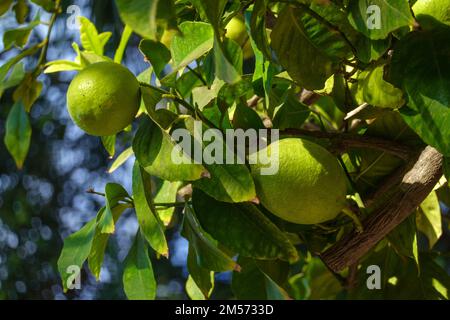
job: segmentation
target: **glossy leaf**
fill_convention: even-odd
[[[205,269],[219,272],[231,270],[239,270],[240,268],[238,264],[234,261],[225,253],[218,248],[216,241],[211,238],[202,228],[199,223],[192,208],[186,206],[184,211],[183,230],[182,234],[189,242],[193,249],[198,265]]]
[[[166,132],[161,130],[151,119],[144,118],[137,132],[133,141],[133,150],[140,164],[149,174],[154,175],[162,179],[172,181],[191,181],[200,179],[205,170],[203,166],[199,164],[194,164],[183,152],[182,157],[186,157],[186,163],[177,164],[173,162],[171,156],[175,146],[170,137]]]
[[[180,186],[181,186],[181,182],[177,181],[173,182],[168,181],[164,181],[156,194],[154,198],[154,203],[171,203],[176,201],[177,196],[177,192]],[[165,226],[169,225],[172,219],[173,214],[176,208],[173,207],[167,207],[166,209],[160,208],[158,210],[158,215]]]
[[[147,245],[142,235],[138,231],[133,245],[130,250],[125,260],[125,266],[122,281],[123,279],[124,290],[129,300],[151,300],[155,299],[156,293],[156,283],[151,262],[148,253]]]
[[[91,52],[96,54],[102,56],[104,51],[104,47],[112,34],[111,32],[107,32],[99,34],[94,24],[84,17],[80,17],[80,40],[83,47],[87,52]]]
[[[78,231],[72,234],[64,240],[64,246],[58,260],[58,269],[62,279],[64,291],[67,291],[68,287],[67,281],[71,274],[69,268],[73,266],[77,267],[81,270],[84,262],[88,257],[91,250],[92,244],[94,237],[97,219],[96,217]]]
[[[193,22],[187,21],[179,25],[180,30],[180,34],[175,35],[172,41],[171,49],[171,53],[173,60],[174,70],[178,70],[186,66],[196,59],[201,57],[213,48],[214,40],[214,31],[210,24],[202,22]]]
[[[414,22],[411,12],[409,2],[408,0],[397,0],[393,1],[385,0],[374,0],[370,1],[364,0],[355,0],[349,2],[349,6],[348,8],[349,14],[348,19],[354,28],[368,37],[373,40],[384,39],[392,32],[402,27],[410,25]]]
[[[108,153],[110,157],[110,158],[114,157],[115,153],[116,135],[112,135],[110,136],[102,136],[101,139],[103,145],[105,149]]]
[[[441,236],[443,232],[442,227],[442,219],[440,206],[439,199],[434,191],[428,195],[428,196],[422,203],[420,206],[416,216],[417,229],[426,235],[428,239],[430,249],[434,247],[434,246]]]
[[[160,42],[152,40],[142,40],[139,45],[139,49],[144,56],[146,60],[150,62],[154,70],[157,77],[160,78],[166,66],[171,58],[171,54],[169,50]]]
[[[112,173],[125,163],[134,153],[133,152],[132,147],[128,147],[130,148],[125,149],[114,161],[110,167],[108,171],[108,173]]]
[[[189,245],[187,263],[187,267],[190,275],[189,276],[192,280],[196,286],[191,286],[191,291],[196,292],[195,287],[201,292],[201,297],[196,297],[203,300],[209,298],[214,288],[214,272],[207,269],[201,267],[198,263],[196,255],[195,248],[191,245]]]
[[[158,29],[174,28],[176,25],[174,14],[175,13],[173,0],[124,0],[116,0],[116,2],[119,12],[121,18],[125,24],[130,26],[134,31],[144,38],[148,38],[156,41],[158,37]]]
[[[200,223],[207,232],[222,244],[243,256],[259,259],[280,259],[288,261],[294,261],[298,259],[298,254],[295,248],[283,232],[252,204],[234,204],[216,201],[198,189],[194,189],[193,196],[193,205]]]
[[[445,155],[450,155],[450,128],[447,123],[450,118],[450,93],[448,89],[450,85],[450,60],[447,55],[450,48],[450,27],[443,27],[428,31],[418,31],[410,33],[399,41],[395,47],[388,76],[389,81],[405,92],[408,99],[407,108],[405,107],[400,110],[404,119],[413,130],[428,144],[436,148]]]
[[[101,226],[97,225],[88,258],[88,262],[89,268],[92,273],[98,281],[100,278],[100,273],[104,258],[106,248],[108,241],[111,235],[109,234],[102,233]],[[112,209],[113,215],[113,220],[115,224],[125,210],[131,206],[123,204],[118,204]],[[105,212],[106,208],[102,207],[97,215],[97,222]]]
[[[339,65],[337,60],[331,58],[326,52],[331,49],[336,45],[336,40],[340,43],[338,36],[332,33],[325,27],[298,8],[287,7],[280,13],[276,24],[271,34],[272,41],[271,45],[274,50],[281,65],[287,70],[289,74],[299,85],[311,90],[323,88],[327,79],[338,70]],[[317,35],[317,38],[310,38],[309,34],[313,35]],[[286,34],[292,35],[286,38]]]
[[[143,235],[153,249],[158,253],[164,256],[168,257],[168,247],[164,232],[166,231],[163,224],[156,212],[152,197],[152,184],[150,175],[141,168],[138,162],[135,162],[133,169],[133,197],[136,214],[142,235]]]
[[[21,102],[17,102],[13,106],[8,115],[6,122],[6,131],[4,139],[5,146],[14,159],[17,167],[20,169],[22,168],[30,146],[31,136],[31,127],[28,115],[25,111],[23,104]]]
[[[29,112],[31,108],[36,101],[39,97],[41,93],[43,86],[42,82],[36,79],[35,76],[28,72],[24,77],[19,85],[13,93],[13,97],[14,101],[21,101],[24,106],[26,111]]]
[[[214,198],[220,201],[231,202],[239,202],[250,201],[256,197],[256,193],[254,183],[248,168],[243,164],[236,163],[234,164],[219,164],[211,160],[212,164],[204,164],[210,175],[194,182],[194,186],[202,190]],[[200,132],[203,128],[201,123],[193,121],[193,119],[189,118],[185,120],[186,127],[190,133],[194,141],[194,152],[200,148],[204,151],[208,144],[201,137]],[[222,148],[224,158],[226,154],[226,144],[221,135],[215,137],[217,146]],[[225,162],[226,158],[221,161]]]
[[[105,212],[99,220],[99,224],[101,229],[101,233],[110,234],[114,233],[115,229],[113,210],[113,208],[119,204],[119,202],[130,198],[126,190],[120,185],[116,183],[108,183],[105,187],[106,208]]]

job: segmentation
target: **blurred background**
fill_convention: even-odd
[[[96,282],[90,272],[82,271],[81,290],[73,290],[64,295],[56,265],[62,247],[63,239],[94,217],[105,201],[100,197],[85,192],[90,188],[103,192],[106,182],[119,182],[131,193],[131,172],[134,159],[130,158],[123,166],[110,175],[106,172],[112,162],[98,137],[86,135],[70,120],[66,107],[66,90],[75,72],[63,72],[39,77],[45,83],[40,97],[31,110],[32,139],[30,150],[23,169],[18,171],[1,138],[0,145],[0,299],[125,299],[122,287],[122,264],[138,227],[136,219],[131,212],[125,213],[119,221],[116,232],[109,243],[100,282]],[[70,15],[65,8],[75,4],[81,8],[80,14],[92,20],[99,31],[111,31],[113,35],[106,48],[106,54],[111,57],[119,42],[123,26],[112,0],[80,1],[63,1],[64,12],[58,18],[53,30],[47,57],[48,61],[59,59],[73,60],[75,54],[71,46],[72,42],[79,42],[78,31],[67,28],[66,22]],[[187,243],[179,234],[179,230],[169,230],[171,256],[169,260],[152,257],[153,267],[158,285],[157,298],[163,299],[186,298],[184,287],[187,275],[185,265],[187,253]],[[139,38],[134,35],[130,40],[123,63],[136,75],[149,67],[138,50]],[[0,138],[5,134],[5,119],[13,103],[11,91],[5,91],[0,101]],[[224,298],[231,296],[227,285],[230,274],[217,274],[215,297]],[[18,27],[11,10],[0,18],[0,38],[6,30]],[[48,27],[41,25],[31,33],[30,44],[41,42],[45,35]],[[125,134],[118,139],[116,155],[130,145],[130,135]],[[14,49],[5,53],[0,45],[0,65],[18,53]],[[32,69],[38,57],[24,59],[26,70]],[[28,21],[37,14],[38,7],[31,3]],[[41,11],[41,21],[48,21],[51,14]]]

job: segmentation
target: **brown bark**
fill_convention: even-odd
[[[321,254],[321,258],[332,271],[338,272],[354,264],[390,232],[410,215],[423,201],[432,190],[439,180],[442,175],[443,158],[441,154],[432,147],[428,146],[409,164],[408,169],[392,197],[381,206],[377,208],[363,221],[364,231],[359,233],[355,230],[351,232],[331,247]]]

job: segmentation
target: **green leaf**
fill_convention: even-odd
[[[194,188],[193,197],[193,205],[199,221],[205,230],[215,239],[228,248],[238,253],[242,256],[254,258],[258,259],[271,260],[279,259],[289,261],[294,261],[298,260],[298,255],[297,251],[283,232],[252,204],[239,204],[219,202],[208,196],[200,190]]]
[[[127,25],[125,25],[124,29],[123,29],[119,45],[115,53],[114,58],[114,62],[118,63],[119,64],[122,62],[123,56],[125,52],[127,44],[132,33],[132,29]]]
[[[271,34],[272,41],[271,45],[275,52],[280,63],[287,71],[293,80],[297,81],[299,85],[311,90],[323,88],[327,79],[339,69],[338,59],[331,59],[327,51],[336,52],[335,48],[342,48],[336,45],[343,42],[339,36],[331,32],[324,26],[316,21],[302,10],[297,8],[287,7],[280,14],[275,26]],[[310,35],[315,36],[315,38],[310,38]]]
[[[267,60],[271,60],[272,56],[270,47],[268,43],[268,38],[266,28],[266,14],[267,6],[269,2],[268,0],[256,0],[251,14],[250,29],[249,27],[251,37],[254,43],[259,50]]]
[[[383,79],[383,66],[377,66],[366,71],[360,73],[358,77],[358,84],[355,98],[357,99],[358,104],[368,103],[373,106],[384,108],[389,108],[394,109],[399,108],[404,105],[405,101],[403,98],[403,92]]]
[[[88,262],[89,268],[92,273],[95,277],[97,281],[100,279],[100,273],[104,258],[106,247],[111,234],[102,233],[101,226],[97,225],[88,258]],[[121,204],[117,204],[112,210],[114,223],[118,222],[117,221],[125,210],[131,206],[129,205]],[[106,207],[102,207],[97,215],[97,222],[105,213]]]
[[[165,130],[169,128],[172,124],[178,117],[176,114],[166,109],[157,109],[158,104],[160,103],[163,98],[163,91],[157,88],[150,86],[141,86],[141,93],[145,111],[146,111],[149,116],[161,129]]]
[[[116,135],[112,135],[110,136],[102,136],[101,139],[103,145],[105,149],[108,153],[110,157],[110,158],[114,157],[115,153]]]
[[[181,186],[181,182],[177,181],[173,182],[167,181],[163,181],[163,182],[157,193],[154,198],[154,203],[171,203],[176,201],[177,196],[177,192],[180,186]],[[176,208],[172,207],[169,207],[166,209],[158,209],[158,215],[165,226],[169,225],[172,219],[173,214]]]
[[[87,52],[91,52],[96,54],[102,56],[104,52],[104,47],[112,34],[111,32],[107,32],[99,34],[94,24],[85,17],[80,17],[80,40],[83,47]]]
[[[187,263],[187,267],[190,275],[189,276],[192,280],[195,285],[194,287],[191,283],[190,289],[193,294],[194,292],[196,300],[203,300],[209,298],[214,288],[214,272],[207,269],[203,268],[199,265],[196,257],[195,248],[191,245],[189,245]],[[198,295],[195,289],[199,289],[197,290],[200,291],[200,298]],[[185,288],[188,289],[188,287]]]
[[[217,97],[225,82],[217,78],[216,78],[211,86],[201,86],[197,87],[192,90],[192,100],[194,105],[201,111],[212,101]]]
[[[149,259],[147,245],[144,238],[138,231],[133,245],[130,250],[128,255],[125,260],[125,266],[122,280],[125,292],[129,300],[153,300],[156,296],[156,283],[150,258]]]
[[[226,254],[218,248],[216,241],[211,238],[201,227],[192,208],[187,205],[184,210],[183,229],[182,235],[187,238],[194,251],[198,265],[205,269],[218,272],[233,270],[240,270],[240,266]]]
[[[21,101],[15,103],[9,113],[6,123],[6,131],[4,139],[5,146],[14,159],[17,167],[21,169],[29,150],[31,138],[31,127],[28,115],[25,110]]]
[[[46,67],[43,73],[52,73],[64,71],[77,71],[82,70],[83,67],[79,64],[78,63],[67,60],[56,60],[54,61],[49,62],[45,65]]]
[[[171,47],[171,53],[173,60],[174,70],[178,70],[186,66],[195,60],[201,57],[213,48],[214,42],[214,31],[210,24],[202,22],[195,22],[187,21],[180,24],[179,28],[181,33],[174,36]]]
[[[176,23],[174,5],[173,0],[116,0],[116,2],[119,12],[121,18],[125,24],[130,26],[134,31],[144,38],[148,38],[153,40],[157,40],[159,31],[162,29],[171,28],[176,28]]]
[[[450,27],[442,27],[429,31],[418,31],[410,33],[399,41],[395,47],[388,75],[389,81],[405,92],[408,99],[407,107],[399,109],[404,119],[413,130],[428,144],[436,148],[446,156],[450,155],[450,128],[447,121],[450,117],[450,93],[448,89],[450,85],[450,61],[448,54],[450,47]]]
[[[273,119],[273,127],[281,130],[288,129],[296,128],[300,128],[307,119],[311,112],[309,108],[305,105],[299,101],[299,99],[293,91],[289,90],[283,103],[277,110]]]
[[[242,51],[239,45],[231,39],[227,39],[227,41],[223,44],[220,43],[216,36],[214,39],[213,54],[214,60],[215,76],[220,79],[230,84],[235,84],[241,80],[240,74],[242,69],[243,57]],[[233,61],[232,61],[227,57],[233,57]]]
[[[112,173],[125,163],[134,153],[133,152],[132,147],[128,147],[130,148],[125,149],[114,161],[108,171],[108,173]]]
[[[177,90],[183,98],[185,98],[190,95],[194,88],[204,85],[204,84],[199,78],[193,71],[189,71],[184,73],[176,80],[176,86]],[[202,74],[202,70],[200,67],[196,67],[198,68],[194,69],[196,73]]]
[[[418,230],[425,234],[428,239],[429,244],[429,248],[432,249],[441,236],[443,231],[442,230],[442,220],[440,207],[438,198],[435,191],[431,192],[420,206],[416,216],[416,222]]]
[[[35,102],[39,97],[42,90],[43,86],[42,82],[38,81],[33,74],[27,73],[24,77],[19,85],[14,92],[13,97],[14,101],[22,101],[26,111],[29,112],[31,108]]]
[[[5,90],[16,86],[21,83],[25,75],[24,65],[23,62],[20,62],[15,65],[14,66],[10,73],[9,77],[2,82],[0,82],[0,98]]]
[[[78,231],[72,234],[65,239],[63,248],[57,263],[59,272],[61,276],[64,290],[66,292],[68,288],[67,281],[70,275],[68,268],[72,266],[76,266],[81,270],[84,262],[88,257],[91,250],[92,244],[94,237],[97,218],[94,218]]]
[[[375,40],[387,38],[390,33],[402,27],[412,25],[414,21],[411,12],[409,2],[408,0],[399,0],[395,1],[383,0],[373,0],[369,1],[365,0],[355,0],[350,2],[349,6],[347,9],[349,13],[348,18],[352,26],[358,31],[362,33],[371,39]]]
[[[216,161],[211,161],[213,164],[204,164],[210,175],[206,176],[201,179],[194,182],[193,185],[219,201],[232,202],[239,202],[250,201],[256,197],[255,185],[248,169],[244,164],[235,163],[233,164],[226,164],[225,161],[227,147],[221,134],[216,131],[217,134],[214,138],[214,146],[223,150],[223,159],[211,159],[219,161],[222,160],[223,164],[216,163]],[[204,127],[201,122],[195,121],[190,117],[185,120],[186,127],[189,131],[194,141],[194,150],[201,148],[204,155],[206,149],[210,144],[203,141],[201,133]],[[234,162],[238,162],[235,157]]]
[[[5,0],[0,3],[0,16],[1,16],[8,11],[11,6],[11,5],[13,2],[13,0]]]
[[[160,42],[152,40],[142,40],[139,45],[139,49],[144,56],[146,60],[150,62],[154,70],[157,77],[160,79],[166,66],[169,62],[171,58],[171,54],[169,50]]]
[[[34,46],[32,47],[24,50],[20,53],[16,55],[6,62],[0,66],[0,81],[3,81],[12,67],[22,59],[25,57],[30,56],[36,53],[40,48],[39,46]]]
[[[193,279],[191,275],[189,275],[185,285],[185,289],[188,296],[191,300],[206,300],[205,296],[204,295],[198,286]]]
[[[141,166],[150,174],[159,177],[164,180],[175,181],[191,181],[200,179],[205,170],[203,166],[199,164],[195,164],[183,153],[182,157],[186,160],[186,163],[176,164],[172,159],[172,153],[175,147],[169,135],[155,124],[151,119],[145,117],[142,121],[136,134],[133,141],[133,150]]]
[[[196,8],[203,20],[208,20],[213,26],[216,31],[218,31],[221,21],[222,14],[224,10],[228,0],[207,1],[199,0],[193,0],[192,2]]]
[[[38,5],[44,9],[45,10],[49,12],[53,12],[55,9],[55,0],[32,0],[30,1]]]
[[[417,238],[416,223],[415,216],[411,215],[391,232],[388,236],[389,241],[394,247],[398,254],[404,256],[409,257],[415,260],[417,264],[419,264],[419,260]]]
[[[25,27],[13,29],[5,31],[3,36],[3,40],[4,50],[8,50],[13,46],[17,46],[21,48],[25,46],[28,41],[31,32],[36,26],[40,24],[39,15],[37,15],[35,19]]]
[[[247,106],[247,104],[240,101],[237,101],[236,109],[234,113],[232,122],[235,129],[240,128],[245,130],[253,128],[254,129],[264,129],[265,127],[260,117],[257,112],[253,109]]]
[[[101,233],[110,234],[114,233],[115,229],[113,210],[113,208],[119,204],[119,202],[124,200],[130,197],[125,189],[120,185],[116,183],[108,183],[105,187],[106,208],[105,212],[99,220],[99,224],[101,229]]]
[[[19,24],[23,24],[24,23],[29,12],[29,8],[28,4],[26,0],[18,0],[14,6],[13,5],[13,9],[15,13],[16,19]]]
[[[279,278],[276,280],[284,282],[283,278],[287,277],[288,271],[288,265],[279,261],[270,261],[271,267],[269,268],[285,273],[280,276],[273,274],[270,275],[266,272],[267,268],[268,262],[265,262],[243,257],[239,257],[238,262],[243,269],[239,272],[233,272],[232,283],[232,289],[237,299],[242,300],[287,300],[289,297],[285,290],[275,281],[270,277],[273,276]]]
[[[144,171],[142,169],[137,161],[136,161],[133,168],[133,197],[136,214],[142,234],[154,250],[158,253],[166,257],[168,256],[168,247],[164,232],[166,231],[163,224],[156,212],[151,194],[152,192],[152,184],[150,175]]]

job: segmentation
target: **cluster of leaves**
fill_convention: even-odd
[[[417,25],[408,0],[395,1],[373,0],[382,11],[380,28],[368,28],[368,2],[361,0],[342,1],[198,0],[115,0],[125,26],[120,44],[113,58],[104,56],[104,47],[111,34],[98,32],[88,19],[80,18],[80,40],[82,49],[75,42],[73,48],[77,54],[75,61],[53,61],[46,64],[46,73],[83,69],[87,65],[100,61],[121,62],[128,40],[133,31],[143,38],[138,48],[151,66],[137,77],[141,82],[142,103],[132,144],[113,161],[110,173],[134,155],[132,196],[119,184],[107,184],[103,195],[107,201],[95,218],[65,240],[58,266],[66,289],[70,266],[82,266],[87,259],[91,273],[99,278],[106,245],[122,213],[128,208],[133,208],[139,223],[139,231],[126,259],[123,279],[124,289],[129,299],[154,299],[156,294],[156,283],[149,254],[149,247],[161,258],[170,255],[164,230],[174,226],[171,222],[176,206],[183,207],[182,235],[189,241],[187,293],[192,299],[208,299],[214,290],[214,272],[233,271],[232,288],[237,298],[284,299],[349,298],[448,298],[450,278],[440,264],[439,252],[431,250],[442,235],[443,225],[440,202],[450,206],[450,189],[445,177],[412,216],[375,247],[360,264],[356,288],[349,290],[342,281],[349,273],[332,274],[316,256],[353,228],[353,221],[343,213],[334,221],[322,225],[306,226],[290,224],[275,217],[263,207],[252,202],[257,195],[248,167],[244,164],[174,164],[170,157],[175,146],[169,134],[176,128],[186,128],[196,140],[194,120],[201,120],[204,127],[222,130],[272,127],[280,130],[303,129],[378,137],[404,144],[412,149],[428,144],[436,148],[445,156],[450,156],[450,134],[447,122],[450,102],[449,27],[436,21],[431,29],[423,30]],[[361,212],[361,218],[371,213],[364,202],[404,161],[388,153],[368,148],[346,150],[339,157],[349,177],[349,202]],[[37,46],[26,50],[0,68],[1,88],[17,87],[19,102],[10,110],[5,141],[20,167],[28,149],[30,131],[27,127],[27,112],[40,91],[35,76],[21,76],[19,60],[41,48]],[[246,61],[240,44],[227,37],[226,24],[235,16],[244,17],[254,56]],[[375,264],[383,267],[383,290],[374,292],[366,288],[366,266]],[[18,46],[26,44],[25,31],[16,31],[3,43]],[[102,137],[105,148],[114,157],[116,136]],[[304,104],[299,97],[304,93],[313,94],[314,101]],[[314,139],[329,148],[329,141]],[[208,148],[204,141],[194,141],[203,148]]]

